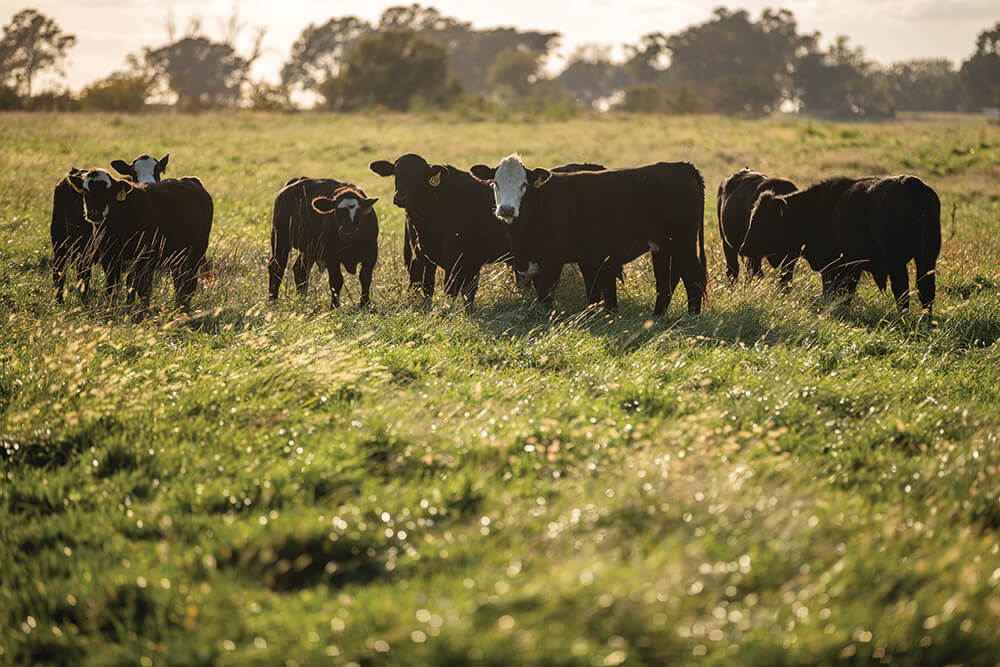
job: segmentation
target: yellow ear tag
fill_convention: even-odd
[[[437,172],[430,178],[428,182],[431,187],[438,187],[441,182],[441,173]]]
[[[368,207],[362,212],[363,215],[367,215],[373,212],[373,205]]]
[[[125,201],[127,194],[126,192],[124,189],[120,190],[116,196],[116,200],[119,202]]]
[[[779,208],[779,217],[783,217],[783,210]]]
[[[539,176],[533,184],[534,189],[539,189],[544,183],[544,176]]]

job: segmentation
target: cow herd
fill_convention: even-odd
[[[556,283],[565,263],[578,265],[589,302],[614,310],[624,265],[649,251],[655,280],[654,316],[666,312],[677,284],[683,280],[690,314],[699,314],[706,300],[708,281],[704,237],[704,181],[696,167],[688,162],[658,163],[633,168],[609,169],[597,164],[569,164],[554,168],[528,167],[514,154],[493,167],[479,163],[466,172],[450,165],[431,164],[417,154],[404,154],[394,161],[378,160],[370,164],[371,172],[394,180],[393,204],[405,210],[403,256],[411,291],[433,296],[437,268],[443,269],[445,293],[473,304],[484,265],[504,261],[532,282],[539,302],[551,307]],[[746,168],[726,178],[719,187],[717,215],[729,282],[737,282],[742,262],[750,277],[761,277],[764,258],[779,271],[781,287],[788,289],[795,263],[800,257],[821,274],[824,300],[829,305],[848,305],[863,272],[868,272],[883,292],[888,282],[901,313],[909,308],[908,262],[915,261],[917,289],[924,312],[930,313],[935,294],[935,266],[940,247],[940,203],[934,191],[915,176],[828,179],[801,190],[790,180],[769,177]],[[67,271],[73,267],[81,298],[86,301],[93,264],[99,263],[106,274],[106,291],[112,304],[124,278],[128,303],[138,296],[144,310],[148,308],[155,272],[162,267],[171,272],[177,306],[187,308],[200,275],[208,271],[206,252],[213,219],[213,200],[198,178],[162,179],[169,156],[158,159],[143,154],[132,162],[112,161],[120,179],[104,169],[70,170],[54,189],[51,231],[55,296],[62,302]],[[296,290],[305,292],[313,265],[328,272],[332,308],[338,306],[344,281],[342,268],[360,278],[362,307],[370,304],[371,281],[378,257],[378,219],[372,199],[358,185],[334,179],[297,177],[288,181],[275,197],[268,268],[269,298],[277,300],[291,250],[297,251],[292,268]]]

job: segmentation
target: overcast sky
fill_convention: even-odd
[[[444,14],[472,22],[477,27],[507,25],[562,33],[562,53],[584,43],[619,45],[636,41],[640,35],[658,30],[669,34],[706,20],[717,5],[748,9],[755,20],[765,6],[785,7],[793,11],[802,32],[820,30],[827,45],[838,34],[850,35],[853,44],[863,46],[870,58],[883,62],[924,57],[945,57],[959,63],[973,52],[976,34],[1000,20],[999,0],[794,0],[783,2],[752,0],[728,3],[685,0],[495,0],[474,3],[467,0],[439,0],[421,4],[437,6]],[[243,23],[267,27],[264,54],[254,69],[254,75],[276,81],[281,64],[287,59],[291,44],[309,23],[321,23],[331,17],[352,14],[374,21],[386,6],[410,4],[410,0],[201,0],[38,0],[29,4],[20,1],[0,0],[0,20],[5,26],[13,14],[29,5],[54,18],[63,30],[76,34],[79,42],[70,52],[67,81],[74,90],[123,66],[125,56],[146,46],[165,44],[168,10],[181,30],[192,16],[203,17],[203,29],[213,39],[222,36],[222,22],[237,6]],[[253,30],[247,29],[243,37],[248,40]]]

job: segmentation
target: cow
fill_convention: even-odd
[[[560,174],[544,168],[527,169],[517,154],[505,157],[495,169],[479,163],[470,170],[480,180],[492,186],[496,216],[510,233],[515,262],[537,278],[536,287],[551,304],[551,291],[564,263],[575,262],[598,269],[594,283],[604,295],[605,308],[616,309],[615,269],[651,250],[657,295],[653,313],[660,316],[667,309],[678,280],[683,280],[688,296],[688,313],[700,313],[707,291],[707,271],[704,247],[704,182],[698,170],[689,162],[658,163],[635,168]]]
[[[117,172],[135,182],[147,184],[160,181],[169,161],[169,153],[159,160],[147,154],[143,154],[137,157],[130,163],[120,159],[112,160],[111,165]]]
[[[824,301],[828,306],[845,307],[850,304],[862,272],[870,273],[880,290],[884,291],[888,277],[899,312],[906,313],[909,306],[908,261],[915,260],[916,282],[924,313],[930,316],[935,295],[936,262],[941,247],[940,202],[935,191],[915,176],[901,175],[896,177],[832,178],[795,193],[783,195],[767,192],[760,195],[754,207],[741,253],[751,257],[791,253],[799,249],[813,270],[821,272]]]
[[[213,216],[213,200],[199,179],[188,177],[145,184],[115,178],[103,168],[68,175],[69,184],[81,195],[83,218],[94,226],[98,256],[107,277],[107,290],[113,304],[123,273],[128,273],[128,304],[138,295],[144,311],[149,308],[155,269],[168,266],[173,278],[176,306],[187,310],[197,285],[198,275],[206,266],[206,254]]]
[[[62,179],[54,189],[50,234],[53,250],[52,274],[57,302],[63,303],[66,272],[71,265],[75,268],[77,285],[83,302],[87,301],[93,264],[97,258],[92,225],[84,220],[81,195],[69,181],[68,175],[83,172],[76,168],[70,168],[67,176]],[[158,160],[144,153],[130,164],[120,160],[113,160],[111,166],[137,183],[152,183],[160,180],[169,159],[169,154]]]
[[[746,167],[725,179],[719,186],[717,200],[717,213],[720,235],[727,267],[726,271],[730,284],[734,285],[739,278],[740,260],[739,251],[748,228],[751,211],[761,193],[768,192],[784,195],[796,191],[797,187],[793,182],[782,178],[770,178]],[[790,283],[798,253],[787,255],[771,255],[766,258],[771,266],[779,270],[779,280],[782,287],[787,288]],[[760,278],[764,275],[761,266],[761,258],[744,258],[749,278]]]
[[[327,257],[339,253],[340,237],[336,220],[313,207],[312,202],[320,197],[332,197],[344,187],[363,195],[363,191],[353,184],[329,178],[309,178],[303,176],[289,179],[275,197],[272,219],[271,240],[271,254],[269,262],[269,300],[277,300],[287,264],[289,254],[294,247],[298,252],[292,268],[297,291],[302,295],[307,291],[309,274],[313,265],[318,263],[321,271],[325,268],[328,272],[332,307],[339,305],[339,292],[343,283],[339,262],[329,263]],[[365,281],[370,285],[371,275],[377,255],[377,248],[370,258],[366,256],[371,230],[377,239],[378,228],[377,218],[373,210],[357,221],[365,228],[363,245],[351,250],[349,260],[357,255],[358,261],[350,265],[344,264],[345,268],[354,269],[360,264],[362,287],[364,294],[362,306],[370,304]]]
[[[395,191],[392,203],[405,210],[403,258],[409,274],[410,291],[420,291],[426,299],[433,296],[437,267],[443,268],[446,293],[453,297],[463,296],[467,305],[472,305],[477,291],[481,269],[486,264],[510,260],[510,243],[506,230],[493,218],[491,190],[469,173],[450,165],[430,164],[420,155],[406,153],[392,162],[381,160],[370,162],[371,172],[383,177],[394,176]],[[557,168],[562,171],[601,170],[603,166],[595,164],[570,164]],[[580,265],[585,282],[590,284],[591,268]]]
[[[378,198],[368,198],[363,190],[352,184],[326,179],[299,178],[290,180],[276,198],[272,227],[272,254],[269,297],[276,300],[291,247],[299,251],[293,270],[298,291],[304,294],[308,285],[308,276],[314,262],[328,273],[332,309],[340,305],[340,291],[343,285],[342,265],[351,275],[358,273],[361,288],[360,307],[371,305],[370,290],[373,271],[378,255],[378,219],[373,207]],[[314,194],[322,191],[330,194]]]

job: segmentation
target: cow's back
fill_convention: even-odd
[[[332,196],[335,191],[351,184],[328,178],[318,178],[298,177],[288,181],[275,197],[274,213],[271,225],[288,225],[292,248],[303,249],[308,245],[318,243],[322,235],[323,223],[323,216],[312,208],[311,202],[317,196]]]
[[[152,232],[162,246],[161,252],[169,254],[183,250],[191,250],[195,256],[202,256],[207,248],[214,210],[212,198],[199,179],[190,177],[175,179],[165,179],[159,182],[137,187],[144,190],[150,223],[148,232]]]

